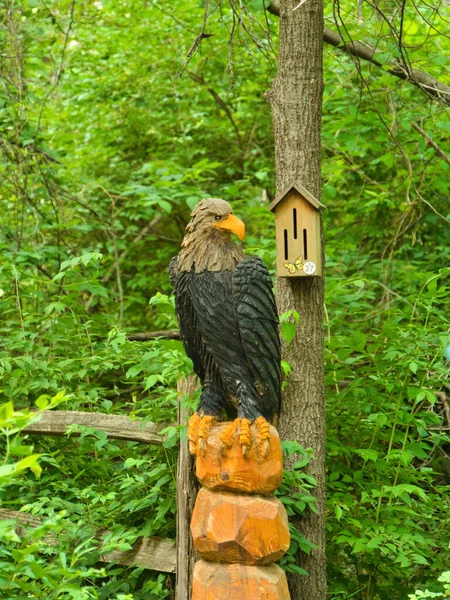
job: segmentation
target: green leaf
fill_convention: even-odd
[[[143,369],[142,365],[138,364],[140,365],[135,365],[126,371],[126,378],[128,379],[132,379],[134,378],[141,373]]]
[[[353,452],[358,455],[362,457],[364,460],[377,461],[378,459],[378,454],[376,450],[370,449],[354,449]]]
[[[292,370],[292,368],[290,363],[284,360],[281,361],[281,366],[283,373],[287,376],[289,376],[291,374]]]
[[[0,424],[1,426],[5,426],[11,419],[14,413],[14,410],[13,405],[11,401],[8,402],[0,406]]]
[[[49,404],[49,396],[45,395],[41,395],[35,402],[36,406],[41,410],[45,410]]]
[[[172,210],[172,207],[170,203],[164,200],[158,200],[158,205],[168,214],[170,214]]]
[[[281,335],[285,341],[289,344],[291,343],[294,338],[296,334],[296,326],[292,323],[288,321],[284,321],[281,325]]]

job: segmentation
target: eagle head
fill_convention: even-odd
[[[232,214],[232,208],[228,202],[217,198],[209,198],[200,201],[195,207],[191,214],[190,220],[186,228],[186,234],[183,239],[177,261],[179,271],[190,271],[193,267],[196,273],[200,273],[206,270],[212,272],[234,270],[239,262],[244,256],[243,252],[231,238],[231,233],[235,233],[242,241],[245,233],[245,226],[243,222]]]
[[[190,220],[186,228],[187,233],[207,233],[212,226],[223,231],[234,233],[238,236],[240,240],[243,240],[245,235],[245,226],[243,222],[232,214],[232,206],[227,202],[218,198],[208,198],[200,201],[195,207],[191,214]]]

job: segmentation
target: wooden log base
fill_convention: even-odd
[[[208,562],[200,560],[196,564],[194,570],[192,600],[290,600],[286,577],[284,571],[276,565],[262,567],[233,564],[228,565]]]
[[[215,562],[242,563],[249,565],[266,565],[278,560],[289,548],[290,538],[287,515],[283,505],[279,499],[256,496],[240,495],[221,492],[212,492],[202,487],[198,494],[191,522],[191,528],[195,549],[202,559]]]
[[[225,422],[213,425],[208,434],[206,452],[202,455],[198,454],[196,458],[196,475],[202,485],[208,489],[259,494],[270,494],[280,485],[283,473],[281,447],[278,434],[274,427],[270,425],[270,437],[267,455],[263,457],[258,450],[267,439],[261,439],[261,433],[266,436],[266,432],[253,423],[250,428],[252,441],[245,456],[243,457],[239,434],[236,434],[230,441],[229,447],[225,447],[221,439],[223,433],[230,430],[230,424]]]

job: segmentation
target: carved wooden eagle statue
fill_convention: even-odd
[[[265,457],[269,451],[270,437],[268,422],[278,415],[281,389],[279,323],[269,272],[261,259],[245,255],[231,237],[232,232],[243,240],[245,231],[245,224],[232,213],[232,206],[222,199],[211,198],[200,201],[192,211],[180,253],[171,261],[169,272],[175,295],[176,311],[180,326],[180,335],[187,354],[193,362],[194,369],[203,386],[199,406],[189,422],[188,433],[190,451],[204,453],[208,434],[214,422],[224,417],[238,416],[222,431],[221,440],[225,447],[231,446],[234,436],[238,434],[244,456],[252,443],[251,425],[253,421],[259,433],[257,446],[260,454]]]

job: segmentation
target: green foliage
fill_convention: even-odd
[[[28,410],[15,411],[12,401],[0,405],[0,432],[5,445],[5,452],[2,466],[0,466],[0,485],[6,485],[12,482],[13,478],[24,473],[26,470],[30,469],[37,479],[40,475],[42,470],[39,464],[40,455],[33,453],[33,446],[24,444],[23,436],[20,434],[24,428],[37,420],[46,409],[52,409],[67,400],[64,393],[58,393],[53,398],[43,395],[36,400],[36,404],[37,410],[32,411]],[[15,457],[25,457],[18,460]]]
[[[446,466],[439,448],[445,448],[450,438],[441,423],[441,390],[448,380],[448,365],[443,353],[448,337],[448,321],[441,308],[450,294],[450,290],[445,284],[449,269],[442,269],[439,275],[419,274],[413,293],[407,293],[406,281],[399,281],[397,289],[404,285],[404,296],[389,311],[390,318],[373,306],[368,297],[375,290],[372,282],[366,281],[365,293],[354,291],[354,282],[332,284],[328,292],[337,312],[354,314],[353,331],[336,331],[338,316],[331,322],[327,355],[327,377],[330,388],[329,403],[333,404],[328,436],[329,504],[335,518],[329,522],[330,552],[340,557],[338,569],[331,572],[334,593],[346,596],[353,588],[347,588],[345,572],[354,569],[359,587],[371,591],[376,577],[378,589],[405,594],[407,590],[402,577],[412,578],[429,566],[442,570],[448,560],[448,482],[445,474]],[[365,315],[360,321],[357,314]]]
[[[411,600],[421,600],[424,598],[448,598],[450,595],[450,572],[446,571],[437,578],[437,581],[443,583],[443,591],[435,592],[431,591],[427,589],[424,591],[420,590],[416,590],[414,594],[409,594],[408,597]]]
[[[165,447],[150,447],[108,439],[103,433],[87,426],[76,436],[32,438],[20,431],[32,417],[30,410],[70,409],[126,415],[146,421],[173,423],[176,412],[176,380],[191,369],[178,341],[131,342],[127,334],[176,327],[166,268],[178,249],[190,209],[204,196],[222,196],[247,224],[246,251],[260,256],[272,270],[275,256],[273,217],[265,207],[274,190],[272,127],[263,94],[274,78],[278,18],[263,12],[263,2],[244,2],[238,16],[226,2],[209,16],[206,31],[215,34],[202,40],[187,65],[186,57],[202,27],[204,7],[190,0],[175,4],[55,0],[7,0],[0,4],[0,97],[0,388],[2,447],[0,495],[1,507],[40,517],[41,526],[16,529],[13,521],[0,521],[0,589],[5,599],[40,598],[160,599],[170,596],[171,581],[165,575],[99,562],[98,535],[104,534],[102,552],[129,548],[139,536],[175,537],[176,428],[169,426]],[[449,7],[406,3],[401,53],[398,46],[400,15],[397,4],[355,5],[345,2],[326,5],[327,24],[336,19],[341,34],[375,46],[380,68],[328,47],[324,55],[323,164],[327,264],[326,381],[327,388],[328,554],[330,599],[403,600],[415,586],[432,591],[416,592],[412,599],[443,593],[434,582],[448,568],[449,490],[450,481],[448,420],[449,316],[448,223],[449,165],[411,124],[416,121],[442,149],[450,130],[445,110],[416,88],[389,73],[390,64],[406,52],[409,64],[445,81],[445,60],[450,51],[445,25]],[[285,445],[285,452],[299,458],[286,474],[279,494],[293,520],[313,508],[314,483],[307,475],[309,455],[297,445]],[[282,566],[297,571],[296,550],[311,551],[311,545],[293,528],[291,546]],[[282,335],[289,345],[301,315],[283,315]],[[287,378],[291,365],[282,363]]]
[[[276,492],[285,507],[289,518],[303,516],[307,510],[317,512],[315,505],[314,489],[317,484],[316,480],[304,470],[312,459],[312,451],[303,449],[296,441],[283,441],[282,446],[284,458],[290,461],[291,465],[289,469],[284,471],[282,483]],[[307,575],[306,571],[298,566],[296,555],[301,551],[309,554],[315,546],[299,532],[292,522],[289,522],[291,542],[287,553],[281,559],[280,564],[287,572],[296,572],[302,575]]]

